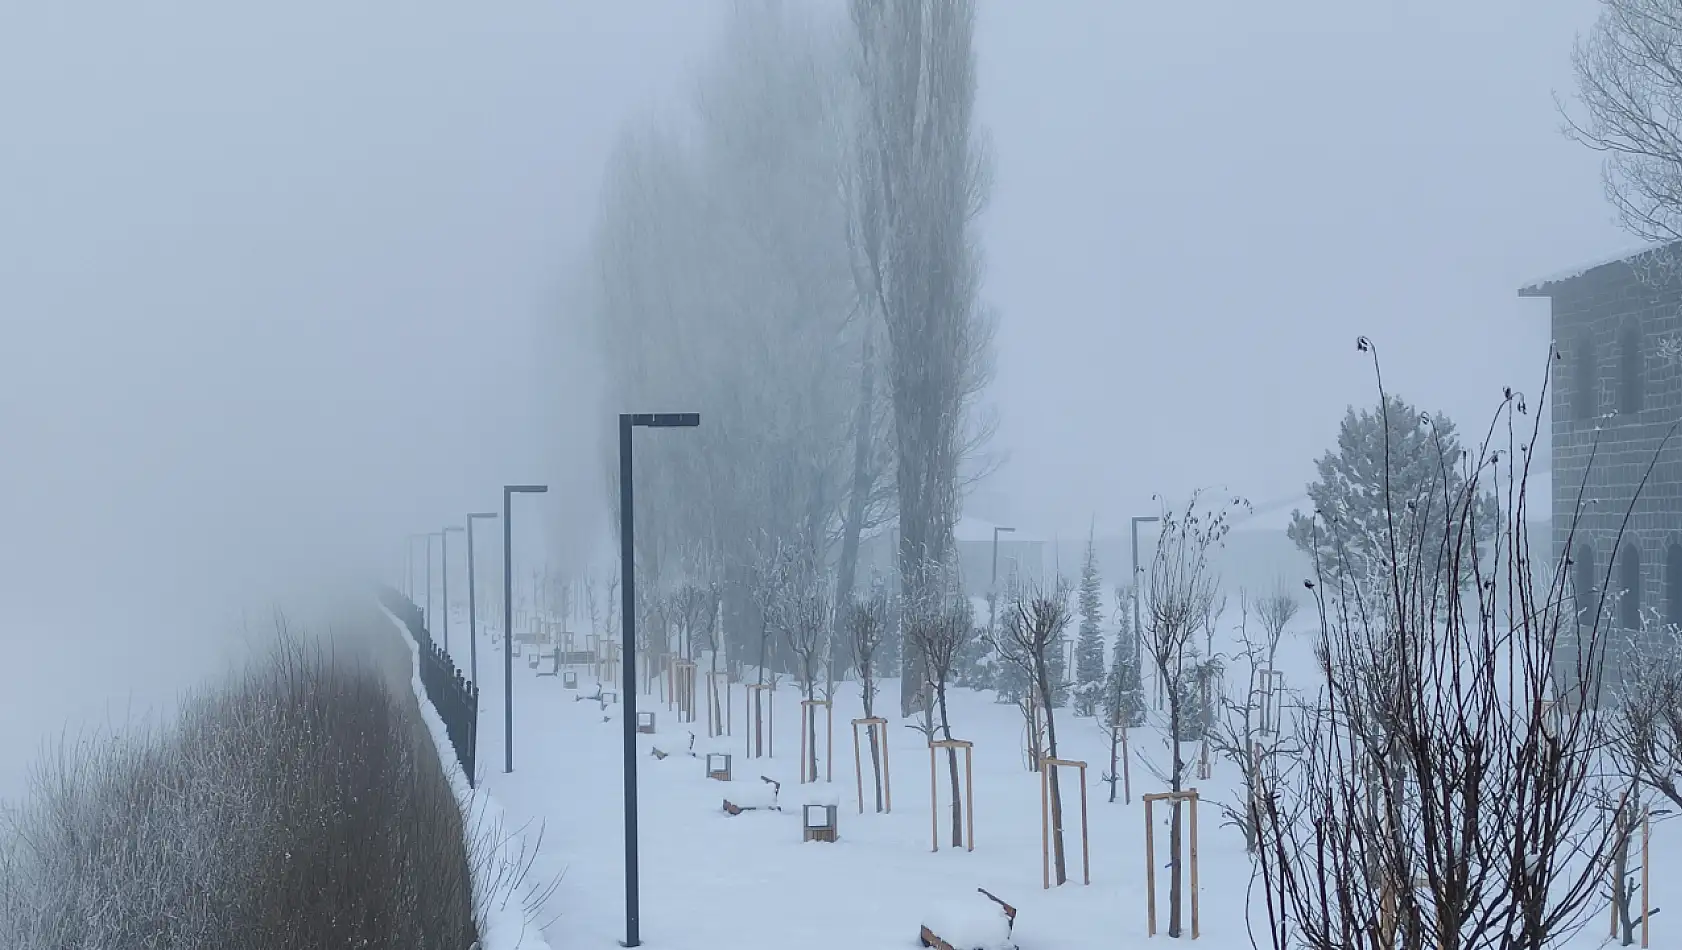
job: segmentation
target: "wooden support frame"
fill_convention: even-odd
[[[940,813],[938,803],[938,788],[937,749],[963,750],[965,760],[963,787],[965,798],[965,851],[974,852],[973,832],[974,816],[973,793],[973,743],[966,740],[934,740],[929,743],[931,784],[931,828],[934,852],[939,850]]]
[[[1083,761],[1058,759],[1048,756],[1041,760],[1042,818],[1042,860],[1044,889],[1051,889],[1051,842],[1053,833],[1061,839],[1062,827],[1053,828],[1051,801],[1051,770],[1060,767],[1077,768],[1079,775],[1083,884],[1090,886],[1090,860],[1087,787],[1086,781],[1087,763]]]
[[[882,756],[882,787],[885,803],[884,813],[891,813],[891,787],[888,746],[888,721],[880,717],[868,717],[851,720],[860,814],[864,811],[862,771],[861,742],[859,728],[862,724],[866,729],[865,735],[878,734]]]
[[[574,670],[568,669],[562,672],[562,686],[566,689],[576,690],[578,687],[578,673]]]
[[[1176,792],[1149,793],[1143,796],[1145,825],[1145,850],[1147,897],[1147,927],[1149,937],[1156,934],[1156,877],[1153,805],[1157,800],[1172,803],[1189,802],[1189,833],[1187,844],[1189,871],[1191,939],[1198,939],[1200,933],[1199,920],[1199,888],[1197,834],[1198,789],[1192,788]]]
[[[746,758],[774,757],[774,697],[770,695],[774,687],[769,684],[746,684],[744,689],[745,699],[745,726]]]
[[[705,761],[706,776],[710,779],[728,782],[732,780],[732,756],[728,753],[707,753]]]
[[[825,782],[833,782],[833,706],[829,700],[801,700],[801,733],[800,784],[817,783],[816,763],[808,760],[816,757],[816,749],[808,747],[815,744],[817,707],[824,707],[827,723],[825,757]]]
[[[655,734],[656,730],[655,721],[655,711],[638,711],[636,714],[636,732],[640,734]]]
[[[728,671],[708,671],[705,678],[708,684],[707,697],[707,705],[709,717],[708,732],[709,737],[726,736],[733,736],[733,710],[732,679]],[[719,699],[716,691],[721,683],[724,689],[723,698]],[[723,731],[716,731],[721,723]]]
[[[693,723],[696,719],[696,703],[697,665],[692,661],[679,658],[672,661],[672,665],[677,721]]]
[[[1645,950],[1649,947],[1650,935],[1650,875],[1651,807],[1643,809],[1641,820],[1641,870],[1640,874],[1641,910],[1640,920],[1641,930],[1641,947]],[[1618,902],[1613,900],[1610,912],[1610,934],[1614,939],[1619,936]],[[1621,796],[1615,814],[1622,813],[1629,794],[1626,790]],[[1611,883],[1614,895],[1623,883],[1614,879]],[[1608,868],[1611,873],[1615,872],[1608,858]]]
[[[1251,693],[1259,699],[1258,707],[1259,713],[1258,733],[1262,735],[1278,735],[1280,704],[1279,700],[1284,688],[1284,671],[1271,668],[1254,668],[1252,672]]]

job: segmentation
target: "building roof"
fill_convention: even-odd
[[[1551,297],[1557,287],[1573,282],[1605,268],[1632,262],[1638,257],[1670,247],[1682,242],[1667,243],[1648,243],[1632,249],[1627,249],[1614,255],[1596,260],[1528,282],[1518,290],[1518,297]]]

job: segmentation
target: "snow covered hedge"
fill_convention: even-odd
[[[67,739],[39,762],[29,800],[0,814],[0,946],[21,950],[57,948],[241,948],[260,950],[316,946],[464,950],[477,940],[462,815],[437,753],[407,696],[394,689],[389,638],[376,616],[365,616],[354,632],[385,634],[385,649],[349,650],[337,640],[331,653],[291,638],[231,684],[187,700],[169,731]]]

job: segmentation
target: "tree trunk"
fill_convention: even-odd
[[[881,774],[879,739],[875,728],[867,728],[876,802],[876,810],[879,814],[884,810],[883,797],[884,792]],[[866,657],[861,660],[860,674],[862,690],[864,718],[874,718],[874,679],[869,667],[874,658]]]
[[[1108,778],[1109,790],[1108,802],[1113,804],[1116,800],[1116,791],[1119,780],[1119,754],[1120,730],[1124,727],[1117,722],[1111,735],[1110,750],[1110,769]]]
[[[1053,856],[1056,884],[1061,885],[1067,881],[1065,851],[1063,833],[1063,811],[1060,793],[1059,770],[1055,767],[1049,767],[1049,785],[1053,840]],[[1044,703],[1046,738],[1046,757],[1053,759],[1057,757],[1054,711],[1049,700]],[[1039,687],[1042,697],[1052,696],[1046,659],[1043,655],[1037,658]]]
[[[846,605],[850,600],[854,591],[863,520],[872,484],[870,458],[873,441],[872,425],[875,387],[872,330],[867,327],[863,334],[859,391],[854,423],[854,456],[848,503],[845,514],[842,543],[837,570],[836,605]]]
[[[807,709],[812,711],[808,714],[807,733],[808,760],[805,767],[809,769],[809,774],[813,783],[818,782],[818,759],[816,745],[817,732],[815,706],[808,706]]]
[[[875,795],[875,810],[879,813],[884,811],[883,794],[883,787],[881,775],[879,737],[875,728],[866,728],[869,735],[870,757],[873,774],[873,783]]]
[[[956,748],[948,748],[948,761],[952,810],[952,844],[954,848],[964,845],[963,827],[963,811]],[[940,713],[943,738],[948,742],[953,739],[947,714],[947,707],[945,689],[937,685],[935,691]]]
[[[1180,855],[1182,832],[1182,802],[1174,799],[1171,807],[1169,846],[1170,856],[1170,880],[1168,936],[1174,938],[1181,937],[1182,891],[1182,866]],[[1179,756],[1176,749],[1176,761]]]
[[[724,730],[723,720],[724,710],[719,698],[716,673],[719,672],[719,651],[716,647],[712,652],[711,665],[711,674],[708,678],[708,692],[710,697],[709,708],[709,737],[716,737],[723,734]]]

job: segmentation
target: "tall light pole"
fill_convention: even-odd
[[[511,497],[517,493],[544,493],[548,490],[546,485],[505,485],[503,491],[504,504],[502,515],[504,530],[504,591],[505,623],[503,633],[503,647],[505,674],[505,773],[512,773],[512,588],[511,539]]]
[[[441,539],[441,554],[440,563],[442,594],[442,640],[444,649],[447,655],[449,649],[449,618],[447,546],[448,533],[453,532],[460,532],[464,530],[461,526],[447,526],[439,532]]]
[[[415,601],[413,588],[414,584],[412,556],[415,542],[426,537],[425,533],[412,533],[408,535],[406,546],[406,556],[408,560],[408,570],[406,579],[407,595],[411,602]]]
[[[434,631],[431,596],[433,587],[431,570],[432,564],[431,557],[432,539],[436,537],[442,537],[443,532],[427,532],[427,551],[425,576],[426,584],[425,609],[424,619],[426,628],[430,639]]]
[[[473,524],[475,520],[493,519],[499,516],[496,512],[468,513],[466,521],[468,554],[470,655],[470,676],[473,683],[478,684],[476,657],[476,595],[475,562],[473,534]]]
[[[624,784],[626,879],[626,937],[621,946],[632,948],[640,946],[639,871],[638,864],[636,718],[634,525],[633,508],[633,430],[638,427],[694,427],[699,425],[699,413],[625,414],[619,415],[621,582],[622,604],[622,647],[624,684],[621,692],[624,748]]]
[[[995,526],[992,530],[992,564],[991,571],[989,617],[988,633],[995,633],[998,567],[999,534],[1006,532],[1014,532],[1016,528]]]

